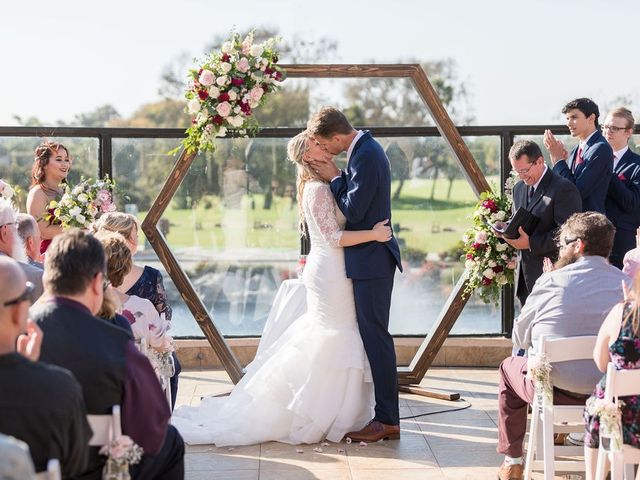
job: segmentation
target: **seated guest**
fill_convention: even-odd
[[[579,143],[569,155],[562,142],[556,139],[549,129],[544,132],[544,145],[549,151],[554,172],[566,178],[575,184],[582,197],[582,212],[593,211],[606,213],[605,203],[612,174],[613,152],[611,147],[600,132],[598,121],[599,109],[596,103],[587,98],[578,98],[566,104],[562,110],[566,118],[566,123],[572,137],[579,138]]]
[[[41,269],[43,269],[43,265],[40,260],[41,256],[40,252],[41,238],[40,231],[36,221],[31,215],[20,213],[16,216],[18,234],[21,239],[28,263]]]
[[[21,441],[12,437],[0,434],[0,478],[4,480],[32,480],[35,475],[34,467],[31,458],[28,445]]]
[[[613,160],[613,175],[610,182],[606,202],[606,214],[615,226],[616,230],[610,261],[613,265],[621,269],[623,268],[623,260],[626,253],[636,247],[636,232],[640,224],[640,156],[632,151],[627,144],[633,134],[635,121],[631,111],[623,107],[613,110],[608,114],[602,127],[605,138],[614,151]]]
[[[168,332],[168,323],[158,313],[150,301],[136,296],[124,294],[116,289],[121,285],[126,274],[130,271],[132,263],[131,252],[121,234],[111,232],[99,231],[95,236],[102,243],[107,261],[107,277],[113,288],[112,292],[121,306],[122,315],[128,320],[135,339],[139,340],[144,339],[148,346],[160,352],[172,351],[172,340]]]
[[[22,261],[25,257],[20,238],[18,234],[16,214],[12,204],[7,200],[0,198],[0,255],[8,256],[18,261],[20,266],[30,282],[34,284],[34,301],[42,295],[43,291],[42,277],[43,273],[42,269],[34,266]]]
[[[636,233],[636,246],[625,254],[623,261],[623,272],[627,274],[630,278],[635,279],[637,274],[640,270],[640,226]]]
[[[629,277],[608,263],[614,236],[614,227],[604,215],[596,212],[574,213],[561,227],[559,233],[559,257],[554,269],[539,278],[514,324],[513,333],[514,350],[526,349],[533,357],[538,352],[541,334],[553,338],[561,338],[586,335],[596,335],[604,319],[614,305],[623,299],[622,283],[631,284]],[[535,387],[533,381],[527,377],[527,357],[514,356],[503,360],[499,370],[498,417],[499,438],[497,452],[505,454],[505,460],[498,473],[500,479],[521,479],[523,470],[522,462],[523,442],[526,431],[528,405],[533,402]],[[601,375],[590,359],[552,364],[551,378],[554,389],[554,404],[583,405]]]
[[[88,455],[88,442],[91,436],[91,430],[86,419],[86,411],[80,385],[70,372],[62,368],[37,361],[43,333],[28,318],[32,287],[17,262],[3,255],[0,259],[0,358],[0,385],[3,393],[0,397],[0,432],[17,438],[28,443],[36,471],[46,470],[48,460],[53,457],[60,460],[63,477],[75,476],[83,472],[86,467]]]
[[[120,292],[149,300],[154,306],[160,315],[170,324],[172,316],[172,309],[168,302],[161,272],[147,265],[143,266],[133,263],[130,271],[123,280],[121,285],[117,288]],[[118,233],[124,237],[133,255],[138,251],[138,233],[139,229],[138,222],[135,216],[121,212],[111,212],[101,216],[92,228],[96,231],[105,230]],[[178,376],[181,370],[181,366],[174,352],[173,356],[175,368],[175,373],[171,380],[172,407],[175,405],[178,387]]]
[[[132,478],[184,478],[184,445],[182,439],[173,426],[169,425],[170,412],[165,398],[150,363],[137,349],[126,331],[94,316],[102,305],[105,280],[106,261],[103,247],[93,235],[77,229],[72,229],[54,237],[45,257],[44,283],[51,300],[32,309],[32,318],[38,322],[44,333],[42,360],[70,369],[81,384],[87,409],[90,414],[109,414],[113,405],[121,405],[123,434],[130,436],[145,451],[141,462],[131,468]],[[104,459],[97,456],[97,449],[91,449],[87,478],[99,478]]]
[[[622,303],[615,306],[606,318],[599,331],[594,352],[594,360],[600,371],[605,373],[609,362],[613,362],[618,370],[640,368],[640,306],[638,302],[640,298],[640,282],[636,279],[634,286],[633,299],[627,299]],[[605,374],[597,385],[593,394],[589,399],[585,411],[585,420],[586,426],[585,445],[586,480],[594,480],[597,462],[597,451],[600,441],[600,419],[598,415],[591,415],[588,411],[589,405],[597,399],[605,399],[606,374]],[[640,395],[628,397],[619,398],[623,403],[621,416],[622,426],[623,443],[640,449]]]
[[[109,322],[127,331],[132,339],[134,339],[133,333],[131,326],[126,318],[117,312],[120,306],[113,288],[110,284],[105,290],[102,304],[99,310],[96,314],[97,317]]]

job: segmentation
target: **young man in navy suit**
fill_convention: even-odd
[[[572,181],[577,187],[581,194],[583,211],[594,211],[605,214],[605,202],[612,173],[612,165],[613,151],[600,132],[598,123],[599,111],[598,106],[591,100],[587,98],[580,98],[567,103],[562,111],[566,118],[566,123],[572,136],[578,138],[580,142],[569,155],[562,142],[556,139],[548,129],[544,133],[544,144],[550,154],[554,172]]]
[[[345,248],[345,264],[347,277],[352,279],[358,326],[369,361],[373,377],[376,403],[374,419],[360,431],[347,433],[347,437],[357,441],[374,442],[384,438],[395,439],[400,437],[396,357],[393,339],[388,330],[391,296],[396,267],[401,270],[400,251],[396,240],[393,236],[387,243],[371,242]],[[331,160],[325,159],[310,160],[311,165],[322,178],[330,182],[330,187],[339,208],[346,218],[346,230],[370,229],[379,221],[387,219],[391,222],[391,207],[390,196],[391,180],[390,163],[380,144],[366,131],[356,131],[341,111],[331,107],[325,107],[313,116],[308,125],[308,131],[319,145],[331,156],[347,151],[347,167],[345,171],[340,171]]]
[[[616,228],[613,247],[610,259],[611,264],[622,269],[624,256],[630,250],[636,247],[636,233],[640,223],[640,156],[632,151],[628,146],[628,142],[633,133],[635,122],[633,115],[628,109],[621,107],[610,112],[606,118],[602,128],[604,136],[614,152],[613,163],[613,175],[610,182],[606,202],[606,215]]]

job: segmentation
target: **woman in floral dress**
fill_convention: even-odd
[[[599,331],[594,352],[594,359],[598,367],[602,372],[606,372],[608,363],[613,362],[617,370],[640,368],[640,304],[635,300],[619,304],[614,307],[606,318]],[[584,414],[586,431],[584,442],[585,448],[586,480],[594,480],[595,476],[597,460],[597,451],[600,440],[600,417],[596,414],[589,413],[590,407],[598,399],[603,399],[605,395],[606,374],[597,385],[593,395],[588,399]],[[640,396],[620,397],[624,404],[622,411],[622,425],[623,443],[640,449]],[[634,293],[636,299],[640,298],[640,281],[636,279]]]

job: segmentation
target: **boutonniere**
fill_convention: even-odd
[[[618,175],[618,179],[622,181],[626,181],[627,180],[623,173],[619,174]]]

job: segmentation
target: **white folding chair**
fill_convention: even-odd
[[[37,473],[35,477],[38,480],[61,480],[62,477],[61,472],[61,468],[60,463],[58,459],[50,459],[47,464],[47,470],[42,472]]]
[[[112,407],[112,414],[98,415],[87,415],[87,419],[93,432],[93,435],[89,441],[89,446],[102,446],[107,444],[117,437],[122,436],[121,421],[121,413],[119,404]]]
[[[600,429],[600,441],[596,474],[596,479],[604,480],[605,476],[606,462],[607,455],[611,466],[611,480],[632,480],[635,478],[634,469],[634,464],[640,464],[640,449],[627,445],[622,445],[620,450],[614,452],[604,448],[602,438],[607,438],[602,433],[602,429]],[[640,395],[640,369],[630,370],[617,370],[613,363],[609,362],[607,369],[607,373],[605,389],[605,401],[617,403],[619,397],[636,395]]]
[[[525,466],[525,480],[531,480],[533,470],[539,471],[544,470],[544,480],[554,480],[555,470],[567,472],[581,472],[585,471],[583,446],[554,446],[554,433],[584,433],[584,426],[583,415],[584,405],[569,406],[561,405],[555,405],[544,397],[541,401],[536,394],[533,401],[526,461]],[[540,355],[545,355],[550,363],[556,363],[573,360],[592,359],[596,336],[583,336],[552,339],[542,336],[540,342]],[[579,456],[580,460],[556,459],[556,456],[569,457]],[[542,428],[542,436],[538,435]]]

